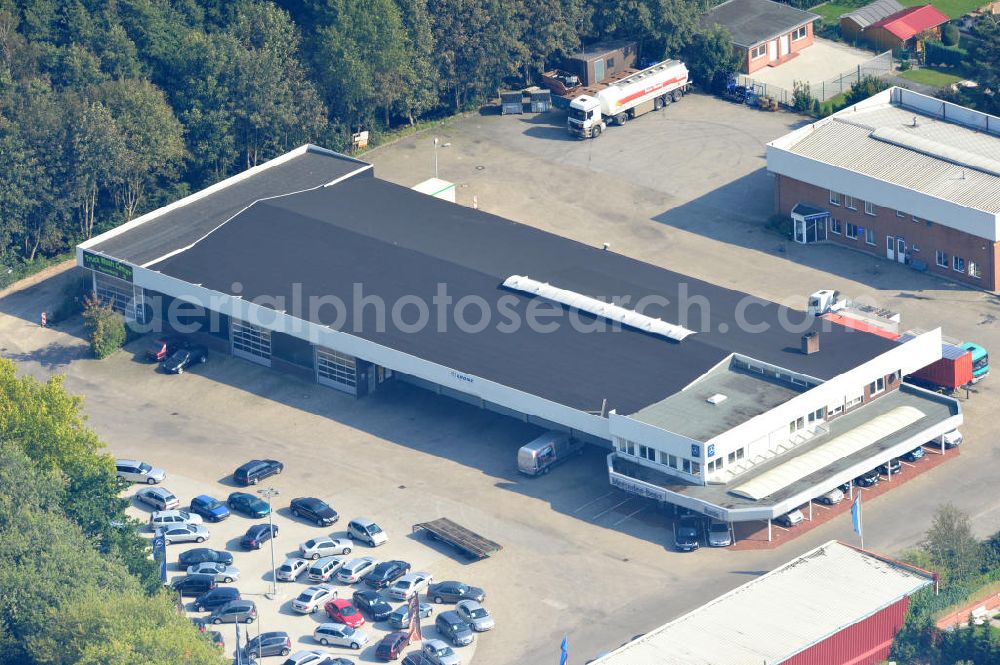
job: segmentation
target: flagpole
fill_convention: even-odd
[[[859,531],[860,543],[861,549],[864,550],[863,523],[863,516],[861,499],[862,497],[862,491],[859,487],[858,498],[859,525],[860,527]]]

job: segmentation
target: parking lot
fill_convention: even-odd
[[[292,497],[313,495],[327,500],[346,519],[362,515],[378,520],[391,540],[372,555],[404,559],[439,580],[456,579],[484,588],[498,627],[459,651],[464,661],[485,664],[555,662],[563,634],[568,635],[571,663],[581,663],[833,537],[856,543],[848,518],[832,519],[775,550],[672,552],[668,521],[651,504],[608,487],[603,451],[593,449],[543,478],[529,479],[516,474],[515,453],[538,429],[399,383],[362,400],[215,353],[207,364],[183,376],[165,376],[133,357],[143,342],[102,362],[87,359],[78,324],[59,330],[39,330],[36,318],[59,294],[57,278],[0,298],[0,352],[21,362],[22,371],[41,377],[64,372],[68,389],[83,394],[90,423],[118,457],[138,457],[168,470],[167,486],[186,504],[196,493],[225,498],[232,469],[255,456],[284,461],[286,471],[267,483],[282,491],[275,504],[284,509]],[[471,115],[368,154],[380,176],[409,186],[433,174],[433,135],[450,145],[438,149],[440,176],[458,183],[458,201],[529,224],[669,268],[801,308],[808,292],[833,287],[852,297],[867,296],[902,313],[904,326],[927,328],[946,323],[946,334],[999,348],[993,295],[960,288],[890,263],[834,247],[796,247],[764,228],[773,204],[769,178],[764,171],[764,143],[803,121],[797,115],[762,113],[695,94],[659,113],[613,129],[596,141],[569,141],[559,113],[536,116]],[[994,489],[999,451],[988,422],[998,405],[995,377],[989,377],[963,405],[967,419],[962,455],[872,500],[865,508],[865,546],[892,554],[918,542],[936,506],[950,500],[971,515],[978,534],[1000,529],[1000,499]],[[440,517],[450,518],[505,546],[495,557],[473,564],[410,534],[412,524]],[[263,610],[254,630],[287,630],[302,648],[315,647],[308,636],[320,617],[294,616],[286,605],[305,582],[282,584],[274,602],[253,594]],[[268,548],[235,556],[244,593],[263,594],[271,585]],[[278,563],[309,536],[341,532],[342,523],[325,530],[297,521],[279,509]],[[234,539],[253,521],[235,516],[212,529],[211,546],[239,549]],[[234,629],[225,627],[229,652]],[[186,546],[172,545],[171,560]],[[369,647],[356,660],[372,660]]]

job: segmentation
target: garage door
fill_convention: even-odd
[[[316,378],[318,383],[355,395],[357,394],[357,386],[356,363],[354,357],[328,349],[316,347]]]
[[[271,338],[270,331],[232,318],[231,323],[231,349],[234,356],[238,357],[270,367],[271,363]]]
[[[102,303],[110,305],[113,310],[121,314],[127,319],[143,323],[142,288],[134,285],[132,283],[99,273],[94,273],[94,289],[98,298]]]

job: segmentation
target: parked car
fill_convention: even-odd
[[[874,469],[853,480],[856,486],[866,488],[876,485],[880,480],[880,474],[878,469]]]
[[[135,495],[136,500],[141,503],[151,507],[155,510],[168,510],[178,508],[180,504],[179,499],[171,492],[165,488],[157,487],[140,489]]]
[[[314,522],[318,526],[328,526],[333,524],[339,520],[339,514],[325,502],[315,497],[300,497],[292,500],[290,506],[293,516]]]
[[[816,498],[817,502],[827,505],[835,505],[841,502],[845,497],[844,493],[840,488],[835,488]]]
[[[436,618],[435,623],[438,633],[449,641],[455,646],[465,646],[471,644],[475,638],[474,632],[471,626],[461,618],[459,614],[455,611],[448,611],[440,613]]]
[[[334,538],[322,537],[307,540],[300,544],[299,549],[303,557],[309,559],[316,559],[332,555],[345,555],[350,553],[353,548],[353,541],[345,538]]]
[[[685,515],[680,518],[675,528],[675,546],[679,551],[688,552],[696,550],[700,547],[700,533],[702,526],[700,518],[692,515]]]
[[[418,572],[410,573],[397,580],[387,591],[387,595],[392,598],[399,600],[406,600],[415,593],[421,592],[429,585],[433,578],[430,573],[419,571]]]
[[[376,647],[375,653],[375,657],[381,660],[386,661],[394,660],[400,657],[403,651],[409,644],[409,634],[402,632],[394,632],[383,637]]]
[[[927,444],[934,445],[939,447],[943,444],[946,449],[951,449],[961,445],[964,439],[962,434],[959,430],[955,429],[938,436]]]
[[[231,583],[239,579],[240,571],[237,567],[220,563],[207,562],[190,566],[186,571],[190,574],[201,574],[212,575],[217,582]]]
[[[280,474],[283,470],[283,464],[279,461],[268,459],[263,460],[252,460],[242,465],[235,470],[233,474],[233,479],[237,484],[245,486],[256,484],[261,480],[276,474]]]
[[[194,604],[195,609],[199,612],[210,611],[227,604],[232,601],[241,599],[240,591],[235,587],[218,587],[218,586],[200,595],[195,599]]]
[[[194,548],[181,553],[179,556],[179,563],[184,567],[200,563],[209,562],[228,564],[233,563],[233,557],[231,553],[224,551],[207,548]]]
[[[116,477],[121,480],[131,483],[157,484],[165,480],[166,474],[164,470],[152,466],[145,462],[128,459],[116,459]]]
[[[413,651],[406,655],[401,662],[401,665],[435,665],[435,663],[428,658],[422,651]]]
[[[427,596],[433,599],[434,603],[456,603],[462,600],[472,599],[482,603],[485,599],[485,594],[483,590],[477,587],[472,587],[457,581],[445,581],[433,584],[428,587]]]
[[[214,624],[229,623],[244,623],[251,624],[257,617],[257,609],[253,600],[241,599],[232,601],[215,609],[208,618],[209,622]]]
[[[190,506],[190,512],[195,513],[199,515],[206,520],[213,522],[219,522],[226,519],[230,516],[230,510],[220,501],[212,497],[205,495],[199,495],[192,499]]]
[[[368,635],[363,631],[342,623],[323,623],[316,627],[313,633],[313,639],[324,646],[342,646],[358,650],[368,643],[369,639]]]
[[[182,596],[197,597],[217,587],[217,583],[214,576],[215,575],[190,573],[185,575],[174,578],[171,582],[170,586],[173,591],[177,592]]]
[[[902,455],[902,459],[908,462],[915,462],[920,459],[924,457],[925,453],[924,448],[920,446]]]
[[[275,574],[277,580],[289,582],[294,581],[307,569],[309,563],[305,560],[297,557],[288,558],[276,569]]]
[[[200,543],[206,541],[210,536],[209,532],[204,526],[198,525],[188,524],[161,528],[156,531],[156,535],[164,537],[166,545],[183,542],[193,542]]]
[[[359,540],[366,543],[370,546],[375,547],[385,544],[388,540],[387,534],[373,521],[367,518],[362,517],[353,519],[349,522],[347,531],[349,537],[353,540]]]
[[[441,640],[437,639],[425,639],[422,644],[421,653],[434,665],[461,665],[461,660],[457,653],[448,644]]]
[[[348,659],[338,658],[319,650],[303,650],[295,653],[288,657],[281,665],[354,665],[354,663]]]
[[[362,590],[354,593],[352,599],[353,604],[361,611],[367,614],[372,621],[376,622],[386,620],[392,611],[391,605],[380,597],[377,592],[370,590]]]
[[[291,606],[293,610],[302,613],[313,613],[317,611],[329,601],[337,598],[338,593],[331,585],[324,584],[310,586],[305,589],[292,601]]]
[[[165,510],[155,511],[150,515],[149,524],[150,530],[154,532],[157,528],[188,524],[203,524],[202,516],[182,510],[173,509],[171,510]]]
[[[348,584],[352,584],[360,581],[369,573],[370,573],[379,562],[374,557],[367,556],[354,559],[343,565],[337,573],[337,579],[342,582]]]
[[[283,631],[270,631],[261,633],[248,640],[243,650],[244,657],[249,657],[257,658],[269,656],[287,656],[291,651],[291,640],[289,634]]]
[[[801,511],[797,509],[795,509],[776,518],[774,521],[778,524],[785,527],[794,527],[803,521],[804,517]]]
[[[268,541],[273,537],[277,537],[279,530],[278,525],[258,524],[250,527],[241,539],[240,544],[245,549],[259,549]]]
[[[307,575],[310,580],[316,582],[327,582],[336,577],[336,573],[343,565],[345,560],[339,557],[330,556],[315,560],[307,570]]]
[[[404,604],[397,608],[389,615],[388,621],[391,627],[397,629],[408,629],[410,625],[409,609],[408,604]],[[418,608],[418,614],[419,618],[425,618],[429,617],[434,613],[432,604],[420,602]]]
[[[845,495],[850,495],[851,491],[852,484],[853,480],[843,484],[838,487]]]
[[[877,471],[882,475],[890,476],[898,474],[902,469],[902,464],[898,458],[893,458],[888,462],[879,466]]]
[[[336,598],[329,601],[324,605],[324,609],[331,621],[347,625],[353,628],[358,628],[365,623],[364,615],[349,600]]]
[[[180,349],[176,351],[166,359],[162,361],[161,366],[164,371],[168,373],[178,374],[182,373],[187,369],[196,364],[201,364],[206,362],[208,357],[208,351],[206,347],[199,345],[193,345],[186,348]]]
[[[146,359],[152,362],[161,362],[173,354],[178,350],[186,346],[186,342],[183,338],[172,336],[167,336],[154,339],[148,345],[145,353]]]
[[[732,535],[730,525],[726,522],[715,520],[710,520],[707,531],[707,539],[709,547],[726,547],[732,545]]]
[[[494,619],[486,609],[479,603],[473,600],[464,600],[456,604],[455,610],[464,621],[472,626],[473,630],[477,632],[483,632],[491,630],[495,625]]]
[[[405,575],[410,570],[411,566],[408,562],[397,560],[388,560],[380,563],[374,567],[364,580],[365,585],[375,589],[381,589],[386,587]]]
[[[227,499],[227,504],[232,511],[238,512],[253,518],[262,518],[267,516],[270,512],[270,507],[267,502],[255,495],[244,492],[232,492]]]

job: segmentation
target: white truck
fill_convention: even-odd
[[[679,101],[684,93],[691,87],[686,65],[678,60],[671,59],[657,64],[615,82],[600,90],[594,95],[580,95],[570,102],[567,128],[570,134],[582,138],[597,138],[612,121],[623,126],[627,121],[650,111],[662,109],[672,101]]]

